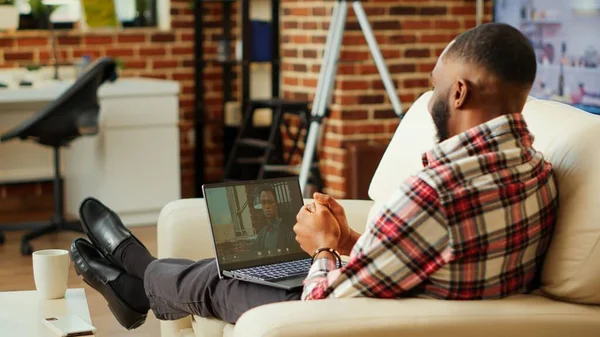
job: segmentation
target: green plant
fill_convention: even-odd
[[[54,11],[60,6],[56,5],[45,5],[42,0],[29,0],[32,15],[36,18],[49,18]]]
[[[14,0],[0,0],[0,5],[14,5]]]

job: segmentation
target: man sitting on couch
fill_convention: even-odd
[[[431,75],[434,90],[429,106],[440,142],[423,156],[423,168],[401,184],[397,191],[366,227],[365,233],[360,235],[349,228],[343,209],[332,197],[315,194],[316,203],[300,209],[294,231],[301,248],[311,255],[319,248],[330,248],[350,257],[348,265],[336,269],[334,252],[324,251],[317,254],[302,291],[288,291],[231,279],[219,279],[214,259],[195,261],[179,259],[155,259],[122,224],[117,215],[95,199],[88,199],[81,204],[81,216],[84,227],[93,245],[82,239],[75,240],[70,249],[76,269],[90,285],[102,293],[120,323],[130,329],[142,324],[150,308],[159,319],[172,320],[192,314],[234,322],[246,311],[256,306],[283,301],[360,297],[397,298],[412,296],[465,300],[499,298],[529,291],[535,286],[536,275],[548,246],[556,217],[558,194],[551,166],[532,146],[533,139],[521,114],[536,73],[535,53],[527,39],[516,29],[504,24],[485,24],[461,34],[442,53]]]

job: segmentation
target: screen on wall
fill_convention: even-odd
[[[531,42],[535,50],[538,63],[537,77],[531,92],[532,96],[564,102],[593,113],[600,114],[600,0],[496,0],[494,4],[494,21],[506,23],[518,28]]]

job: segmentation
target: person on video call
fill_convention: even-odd
[[[258,236],[253,245],[253,250],[260,251],[264,254],[270,252],[275,253],[279,249],[283,251],[287,248],[291,247],[295,242],[295,235],[290,226],[285,222],[284,218],[279,212],[275,191],[270,186],[264,186],[259,193],[259,199],[266,222],[264,226],[258,233]]]
[[[347,265],[337,269],[335,251],[326,250],[318,253],[301,290],[289,291],[228,278],[220,279],[214,258],[195,262],[181,259],[156,259],[123,225],[116,214],[94,198],[83,201],[80,212],[84,228],[94,245],[82,239],[75,240],[71,247],[74,264],[86,281],[103,294],[121,324],[127,328],[134,328],[143,322],[150,308],[160,320],[178,319],[193,314],[234,323],[248,309],[274,302],[358,297],[401,298],[414,296],[438,299],[473,300],[500,298],[530,291],[536,287],[538,272],[549,244],[558,208],[558,193],[551,165],[532,146],[533,138],[521,113],[536,76],[536,56],[530,42],[516,29],[504,24],[492,23],[479,26],[460,35],[441,53],[430,77],[434,88],[428,107],[437,133],[438,143],[423,156],[423,168],[405,180],[367,223],[365,232],[361,235],[350,229],[342,206],[330,196],[315,194],[315,203],[300,209],[294,229],[299,246],[311,256],[319,248],[329,248],[350,257]]]

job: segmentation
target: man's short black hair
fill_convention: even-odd
[[[481,25],[462,34],[457,37],[454,44],[446,51],[444,58],[452,58],[458,60],[462,60],[476,64],[486,69],[503,81],[514,84],[531,86],[535,79],[537,66],[535,53],[529,40],[517,29],[509,25],[501,23],[489,23]]]

